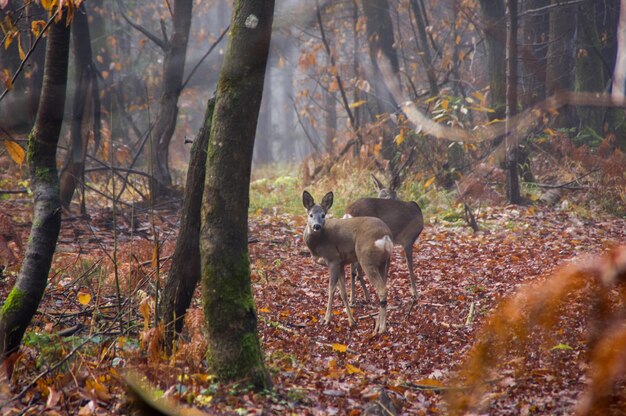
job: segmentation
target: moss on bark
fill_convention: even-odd
[[[247,247],[249,193],[250,175],[255,133],[261,99],[271,31],[274,0],[239,0],[234,2],[230,39],[218,83],[215,111],[212,121],[211,136],[207,152],[207,168],[202,210],[202,224],[200,241],[202,270],[202,288],[209,343],[207,358],[212,371],[224,381],[247,380],[257,389],[270,388],[271,382],[264,367],[260,343],[257,334],[257,318],[250,284],[250,268]]]

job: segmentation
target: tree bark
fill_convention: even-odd
[[[546,95],[550,96],[560,91],[571,91],[574,86],[575,51],[574,49],[575,43],[576,20],[575,11],[575,6],[571,5],[560,5],[560,0],[552,0],[552,4],[556,6],[550,10],[549,25],[549,43],[547,59],[546,82]],[[559,115],[555,121],[555,126],[560,127],[570,127],[576,124],[574,115],[571,107],[567,106],[562,108]]]
[[[52,259],[55,250],[61,222],[61,207],[59,193],[59,184],[56,166],[56,152],[63,116],[67,75],[70,29],[64,16],[50,27],[47,42],[42,93],[34,127],[30,134],[27,153],[34,199],[34,216],[26,254],[18,277],[15,284],[0,310],[0,360],[2,361],[18,349],[25,331],[36,311],[45,289]]]
[[[96,126],[90,124],[94,110],[94,104],[98,102],[97,95],[95,70],[92,65],[92,54],[89,25],[84,3],[82,3],[74,18],[72,28],[72,41],[75,65],[74,76],[76,82],[72,106],[72,114],[70,138],[70,148],[66,156],[65,163],[60,173],[60,188],[61,202],[64,207],[69,208],[74,193],[77,185],[84,182],[84,168],[89,140],[90,130],[99,135],[99,122]]]
[[[507,85],[506,108],[506,124],[511,123],[513,117],[517,112],[517,65],[518,49],[517,44],[518,20],[517,16],[518,12],[517,0],[508,0],[509,22],[507,36]],[[521,201],[520,182],[518,168],[519,143],[516,136],[505,136],[507,165],[507,191],[510,204],[519,204]]]
[[[414,16],[419,36],[419,45],[422,52],[421,56],[426,72],[429,83],[431,96],[435,96],[439,94],[439,90],[435,70],[433,65],[431,53],[426,31],[426,10],[422,8],[418,0],[410,0],[410,6]]]
[[[504,42],[506,31],[505,8],[504,0],[480,0],[487,48],[487,54],[490,90],[490,105],[494,112],[489,114],[490,119],[503,119],[506,111],[506,67],[502,63],[506,60]]]
[[[272,111],[274,104],[271,89],[271,66],[268,66],[265,76],[265,80],[264,84],[268,87],[264,89],[259,117],[255,144],[255,148],[253,154],[255,165],[266,165],[273,162],[272,142],[275,138],[273,137],[272,118]]]
[[[605,67],[602,60],[602,47],[598,29],[602,30],[604,25],[597,27],[596,13],[601,9],[601,5],[592,0],[586,0],[579,8],[576,14],[577,35],[576,42],[575,87],[576,92],[603,92],[606,86]],[[604,122],[608,109],[601,107],[586,107],[580,106],[575,109],[583,128],[590,128],[602,136]]]
[[[538,9],[545,5],[545,0],[524,0],[521,5],[525,12],[529,12],[523,16],[521,24],[522,51],[519,57],[520,61],[521,82],[519,86],[520,88],[520,101],[523,108],[527,108],[545,99],[546,54],[548,47],[547,41],[549,26],[548,12],[544,11],[540,12],[530,12],[533,10]]]
[[[399,64],[397,52],[394,45],[395,39],[388,0],[366,0],[362,2],[364,14],[367,20],[367,35],[371,68],[371,82],[373,93],[368,98],[368,107],[371,113],[371,122],[377,122],[380,115],[394,113],[397,109],[397,103],[393,95],[392,90],[400,91]],[[396,126],[389,123],[381,127],[383,140],[381,155],[391,163],[395,163],[395,152],[393,140]],[[384,62],[389,70],[386,78],[379,63]],[[395,85],[387,85],[388,81]]]
[[[274,0],[238,0],[234,2],[230,39],[218,83],[216,104],[208,150],[206,180],[203,201],[201,239],[202,289],[209,344],[207,358],[210,370],[223,380],[247,380],[260,389],[269,387],[272,383],[265,369],[257,331],[257,318],[251,287],[248,248],[248,216],[250,176],[254,139],[262,93],[271,33],[274,5]]]
[[[171,267],[164,288],[160,307],[162,320],[165,324],[165,347],[170,354],[175,335],[182,330],[186,312],[190,305],[193,295],[201,274],[199,236],[200,238],[201,210],[206,172],[206,166],[207,150],[211,128],[211,123],[216,99],[212,98],[208,102],[204,123],[193,143],[187,175],[181,218],[180,230],[177,239]]]
[[[154,198],[164,194],[167,188],[173,184],[168,164],[170,143],[175,129],[178,112],[178,99],[181,93],[190,27],[193,0],[174,0],[173,32],[166,51],[163,66],[163,86],[159,108],[153,133],[152,158],[154,178],[151,182],[151,196]]]

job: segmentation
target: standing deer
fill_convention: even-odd
[[[348,315],[350,326],[356,323],[349,306],[346,291],[344,266],[357,261],[369,277],[377,293],[380,303],[379,313],[374,330],[374,334],[383,333],[386,329],[386,318],[387,290],[386,283],[390,257],[393,246],[390,230],[384,222],[377,218],[366,217],[342,219],[326,219],[326,215],[333,203],[333,192],[328,192],[323,198],[321,204],[317,205],[310,193],[304,191],[302,197],[303,204],[307,212],[307,224],[304,231],[304,240],[312,255],[324,259],[329,269],[328,302],[324,322],[328,324],[331,318],[333,296],[338,282],[340,294]]]
[[[413,244],[421,233],[424,227],[423,215],[421,210],[416,202],[398,200],[396,192],[397,180],[392,180],[391,186],[387,188],[372,173],[372,178],[379,191],[378,198],[362,198],[356,201],[347,208],[346,217],[374,217],[379,218],[388,226],[392,233],[393,244],[403,246],[410,277],[412,298],[416,300],[417,292],[413,267]],[[353,264],[351,275],[351,289],[350,302],[354,303],[355,289],[355,276],[358,277],[368,303],[371,300],[358,264]]]

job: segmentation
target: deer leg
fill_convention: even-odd
[[[348,301],[346,290],[345,274],[343,268],[342,269],[338,281],[339,285],[339,289],[341,298],[345,306],[349,321],[351,326],[356,324],[354,317],[350,308]]]
[[[412,243],[409,245],[404,247],[405,255],[408,268],[410,277],[411,287],[411,294],[414,300],[417,298],[417,290],[415,281],[415,277],[413,269],[413,248]]]
[[[353,305],[355,304],[355,296],[356,298],[355,291],[356,293],[355,284],[355,277],[358,279],[363,290],[367,303],[371,303],[371,299],[367,289],[365,281],[363,277],[364,273],[361,267],[357,261],[351,265],[351,287],[350,304]]]
[[[380,268],[373,266],[363,266],[367,275],[368,275],[375,289],[379,299],[379,313],[374,330],[374,335],[383,333],[386,329],[386,321],[387,293],[386,280],[387,260]]]
[[[330,322],[332,313],[332,303],[334,294],[337,284],[339,277],[339,270],[341,267],[341,265],[333,264],[329,264],[329,275],[328,298],[327,307],[324,319],[324,323],[327,324]]]

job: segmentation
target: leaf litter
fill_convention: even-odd
[[[258,328],[268,368],[276,385],[273,392],[253,393],[243,385],[219,383],[206,373],[201,297],[198,291],[186,319],[186,326],[173,357],[167,359],[159,346],[153,322],[156,282],[153,260],[153,237],[148,214],[138,215],[132,221],[118,219],[118,269],[116,274],[110,258],[113,242],[111,211],[95,210],[91,218],[65,217],[46,295],[28,332],[22,352],[15,362],[10,392],[3,392],[2,412],[51,412],[59,414],[127,414],[122,374],[132,368],[163,394],[212,413],[329,414],[361,414],[379,395],[382,386],[403,414],[447,414],[443,392],[459,387],[455,378],[461,364],[465,361],[481,327],[498,302],[529,282],[540,281],[562,263],[570,263],[581,254],[605,252],[626,240],[626,221],[609,216],[583,219],[568,211],[517,207],[499,207],[485,209],[479,219],[483,231],[476,232],[441,221],[432,221],[415,244],[414,254],[419,297],[412,309],[408,271],[400,247],[395,247],[388,282],[388,333],[371,337],[377,311],[375,304],[365,304],[361,289],[357,286],[357,303],[353,308],[358,325],[351,329],[337,294],[334,299],[332,321],[327,327],[322,324],[327,292],[327,269],[313,261],[301,238],[303,218],[290,215],[252,215],[250,221],[251,276],[258,315]],[[503,359],[504,365],[490,374],[492,392],[483,398],[486,414],[569,414],[588,382],[586,353],[588,298],[573,295],[560,313],[556,333],[542,334],[522,352],[512,347]],[[175,240],[177,213],[176,209],[155,214],[156,229],[161,241],[160,279],[165,278]],[[19,203],[7,203],[4,210],[13,220],[12,227],[25,243],[30,225]],[[19,268],[17,263],[7,266],[0,290],[5,297]],[[24,255],[15,244],[9,246],[18,258]],[[120,281],[121,299],[116,295],[116,279]],[[27,386],[27,391],[9,403],[6,399],[14,398]],[[124,314],[118,314],[120,300],[124,306]],[[47,370],[58,363],[56,371]]]

